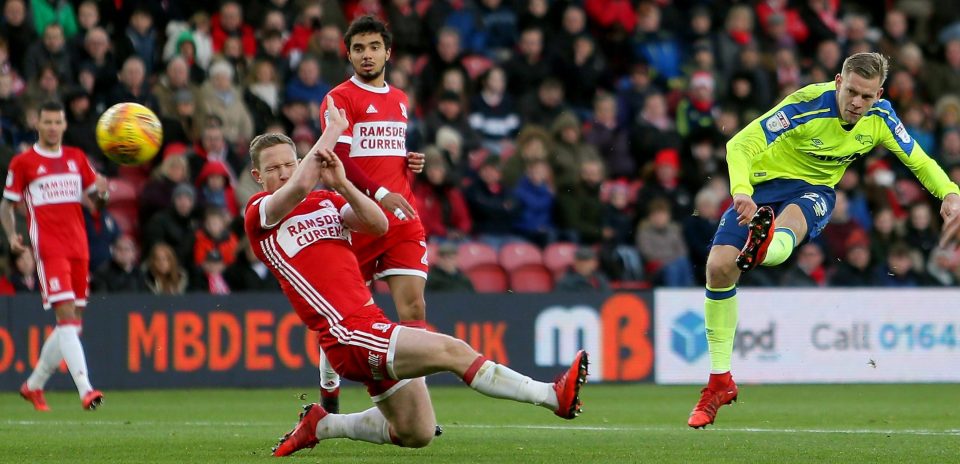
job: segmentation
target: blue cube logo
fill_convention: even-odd
[[[689,310],[677,318],[674,322],[671,330],[672,336],[671,342],[672,350],[690,364],[694,362],[707,352],[707,344],[704,319],[700,312]]]

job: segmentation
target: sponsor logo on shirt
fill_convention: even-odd
[[[293,257],[305,248],[322,240],[348,240],[343,228],[342,218],[330,200],[325,200],[321,202],[322,208],[306,214],[290,217],[277,228],[277,241],[281,248],[287,256]]]
[[[779,111],[766,120],[765,125],[768,131],[773,132],[779,132],[786,129],[790,127],[791,123],[784,111]]]
[[[82,196],[82,186],[81,177],[77,174],[54,174],[37,178],[30,183],[28,190],[31,197],[32,204],[36,206],[51,204],[76,203],[80,203]]]
[[[373,104],[370,104],[367,109],[366,112],[368,114],[373,114],[378,113],[377,109],[375,108]]]
[[[911,137],[907,132],[902,122],[899,122],[895,128],[895,133],[898,138],[905,144],[911,143]]]
[[[377,156],[406,156],[406,122],[376,121],[355,124],[353,130],[353,139],[350,156],[354,157]]]

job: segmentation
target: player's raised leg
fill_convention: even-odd
[[[551,410],[561,418],[574,419],[581,412],[580,389],[588,374],[588,359],[585,351],[578,352],[570,367],[553,383],[539,382],[485,358],[462,341],[446,335],[418,330],[407,330],[398,328],[399,334],[391,341],[393,357],[387,359],[387,370],[393,378],[414,380],[398,383],[394,390],[380,397],[376,409],[370,409],[361,413],[344,415],[329,414],[318,405],[307,405],[295,429],[283,437],[274,451],[274,456],[286,456],[300,449],[313,447],[323,439],[346,438],[380,444],[389,442],[403,447],[422,447],[428,445],[435,435],[435,417],[423,376],[438,372],[448,371],[456,374],[473,389],[488,396],[539,405]]]

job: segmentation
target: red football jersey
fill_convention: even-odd
[[[32,148],[14,157],[10,163],[3,196],[13,202],[25,201],[28,213],[27,217],[30,240],[39,259],[50,257],[74,259],[89,259],[89,252],[81,203],[83,195],[95,189],[96,173],[83,152],[77,148],[64,146],[57,152],[45,151],[35,144]]]
[[[287,215],[276,224],[266,224],[265,206],[272,196],[265,191],[251,197],[245,211],[245,230],[256,256],[269,267],[281,284],[282,289],[305,324],[316,331],[328,326],[334,338],[349,337],[349,331],[343,330],[339,322],[362,309],[371,299],[371,294],[361,277],[356,257],[349,243],[349,231],[343,224],[343,213],[350,206],[343,197],[333,191],[313,191]]]
[[[338,108],[344,109],[349,125],[337,142],[350,145],[350,157],[370,179],[391,191],[402,195],[412,205],[416,204],[408,177],[406,141],[408,99],[404,92],[387,84],[383,87],[374,87],[363,83],[354,76],[329,92]],[[326,98],[321,105],[321,128],[326,129]],[[387,214],[391,225],[402,222],[391,214]]]

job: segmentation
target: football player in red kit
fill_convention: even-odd
[[[316,146],[298,164],[294,143],[282,134],[264,134],[251,141],[252,175],[266,190],[251,197],[245,211],[244,226],[256,256],[270,268],[297,314],[310,329],[318,332],[318,341],[333,366],[347,378],[364,383],[375,406],[357,414],[333,414],[316,404],[307,405],[296,427],[274,448],[274,456],[285,456],[304,448],[312,448],[323,439],[342,438],[408,447],[423,447],[430,443],[434,435],[436,419],[423,376],[442,371],[456,373],[467,385],[485,395],[543,406],[564,419],[574,419],[581,410],[579,391],[587,376],[587,353],[579,351],[568,369],[553,383],[539,382],[484,357],[462,341],[446,335],[401,326],[391,322],[375,304],[359,269],[358,261],[348,241],[355,232],[382,237],[388,229],[388,220],[381,208],[346,179],[341,160],[328,148],[345,127],[344,114],[327,99],[334,114]],[[312,190],[319,181],[332,190]]]
[[[30,242],[37,260],[37,267],[44,309],[54,309],[57,325],[45,341],[33,373],[20,387],[20,394],[39,411],[49,411],[42,389],[61,361],[65,361],[78,390],[83,408],[91,411],[101,405],[103,394],[91,386],[83,347],[80,340],[82,313],[87,304],[89,252],[81,204],[83,195],[94,194],[102,201],[106,198],[107,181],[94,171],[84,153],[79,149],[61,145],[66,126],[64,107],[59,102],[48,102],[39,107],[38,141],[33,147],[14,157],[10,164],[0,208],[0,221],[9,240],[11,252],[16,255],[25,251],[23,239],[16,231],[14,204],[22,201],[26,206]]]
[[[387,213],[390,223],[389,232],[381,237],[360,233],[352,234],[351,241],[365,281],[384,279],[389,286],[401,325],[417,328],[426,328],[424,292],[428,269],[427,245],[424,228],[411,205],[415,202],[408,175],[408,157],[422,160],[422,155],[407,152],[405,143],[408,117],[408,99],[404,92],[385,83],[384,71],[391,52],[392,36],[383,22],[371,16],[364,16],[354,21],[347,30],[344,39],[355,75],[329,92],[337,107],[345,111],[348,126],[338,140],[334,151],[342,161],[348,178],[366,195],[376,200]],[[321,353],[320,379],[322,404],[329,410],[338,411],[339,378]],[[321,106],[321,126],[326,130],[327,108],[325,101]]]

